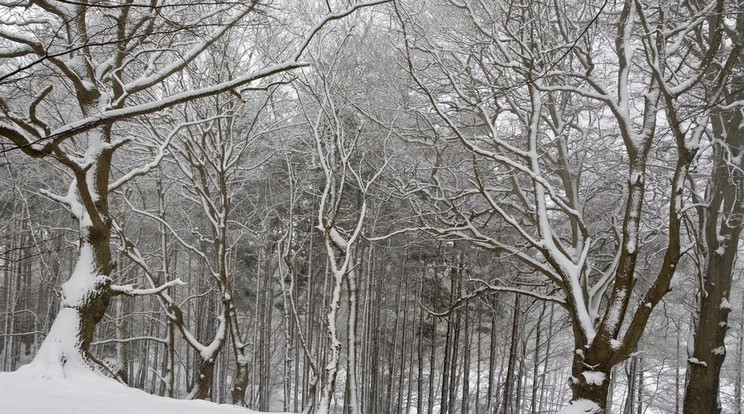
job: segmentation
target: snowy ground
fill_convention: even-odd
[[[0,413],[9,414],[184,414],[257,414],[257,412],[229,405],[219,405],[204,401],[184,401],[150,395],[139,390],[126,387],[110,379],[93,374],[80,374],[64,379],[54,379],[29,369],[10,373],[0,373]]]

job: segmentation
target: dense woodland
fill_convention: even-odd
[[[60,377],[82,366],[154,394],[237,404],[261,411],[332,413],[554,413],[570,404],[596,413],[742,413],[744,272],[736,260],[744,217],[744,4],[739,0],[592,0],[588,1],[470,0],[318,1],[0,0],[0,372],[33,363]]]

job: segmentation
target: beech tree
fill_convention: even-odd
[[[742,128],[742,104],[744,97],[742,92],[744,60],[744,47],[741,40],[744,35],[744,17],[739,14],[727,21],[708,23],[713,27],[717,27],[721,37],[730,39],[730,59],[722,66],[715,69],[727,72],[728,77],[708,75],[716,81],[714,92],[710,97],[711,115],[711,127],[707,132],[712,153],[710,171],[706,183],[696,183],[695,189],[704,187],[704,194],[694,194],[698,225],[693,228],[697,249],[700,283],[697,303],[699,307],[693,317],[693,328],[688,345],[689,354],[684,406],[684,413],[720,413],[722,409],[720,398],[720,381],[721,369],[726,353],[725,341],[728,330],[728,316],[731,309],[731,288],[735,264],[739,249],[739,241],[744,221],[744,178],[741,157],[744,146],[744,132]],[[723,10],[726,17],[732,10]]]
[[[423,220],[419,228],[444,238],[470,241],[475,245],[515,259],[527,271],[547,279],[557,292],[506,288],[485,280],[477,281],[476,290],[453,306],[482,293],[510,290],[557,303],[567,310],[572,322],[575,347],[572,364],[572,404],[589,412],[605,412],[611,369],[634,352],[652,311],[670,289],[671,279],[682,256],[682,219],[689,196],[684,186],[708,124],[709,108],[698,93],[708,87],[715,98],[737,54],[721,54],[724,1],[702,2],[681,13],[668,7],[639,1],[553,4],[490,3],[453,1],[435,12],[415,15],[399,3],[396,11],[403,30],[404,51],[413,81],[434,115],[432,135],[458,141],[471,160],[467,183],[457,179],[463,168],[449,169],[436,160],[430,180],[414,184],[426,201],[413,204],[421,218],[432,203],[440,213],[439,220]],[[670,166],[670,187],[666,194],[667,215],[663,225],[666,242],[662,262],[642,276],[638,263],[645,241],[643,218],[649,214],[647,186],[651,150],[670,141],[674,143],[675,158]],[[609,162],[627,171],[620,206],[607,220],[591,213],[602,172],[588,168],[598,150],[620,158]],[[451,32],[434,19],[446,13],[463,31]],[[688,40],[709,32],[709,42],[701,45]],[[679,102],[699,102],[702,110],[689,111]],[[586,145],[592,140],[607,138],[604,149]],[[724,68],[711,80],[705,77],[714,66]],[[614,43],[599,34],[612,29]]]

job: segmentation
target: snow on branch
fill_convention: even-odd
[[[46,189],[40,189],[38,193],[52,200],[67,206],[71,213],[79,223],[83,218],[85,213],[85,209],[82,203],[77,199],[76,192],[76,184],[75,180],[72,180],[68,188],[67,193],[63,196],[57,195]]]
[[[44,141],[52,140],[37,152],[44,153],[49,147],[55,145],[71,136],[93,129],[102,125],[109,124],[121,120],[152,113],[180,104],[226,92],[258,80],[295,69],[308,66],[308,63],[291,61],[274,65],[262,70],[215,85],[175,94],[154,102],[146,103],[120,109],[107,110],[68,124],[54,131],[46,137],[38,139],[28,144],[38,144]]]
[[[744,100],[736,100],[738,101],[730,102],[732,103],[718,105],[716,108],[720,110],[729,110],[737,108],[740,108],[744,110]]]
[[[120,339],[118,338],[113,338],[96,341],[91,343],[92,346],[99,345],[114,343],[124,343],[138,341],[142,340],[145,341],[153,341],[165,344],[169,343],[167,339],[151,336],[138,336],[136,337],[132,337]]]
[[[158,287],[154,288],[146,289],[138,289],[133,285],[112,285],[111,288],[114,294],[115,295],[124,294],[128,296],[136,296],[151,295],[160,293],[169,288],[176,286],[182,286],[187,284],[178,278],[177,279],[167,282]]]

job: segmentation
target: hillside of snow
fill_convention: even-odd
[[[18,371],[10,373],[0,373],[0,413],[7,414],[181,414],[257,414],[257,412],[230,405],[220,405],[205,401],[195,401],[179,400],[151,395],[139,390],[127,387],[113,380],[94,373],[78,373],[65,379],[54,378],[24,366]]]

